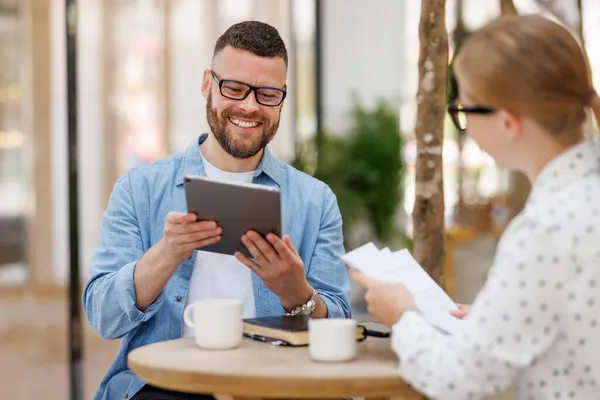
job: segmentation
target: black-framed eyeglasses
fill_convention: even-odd
[[[221,95],[227,98],[235,100],[243,100],[254,90],[256,102],[265,106],[277,106],[281,104],[285,98],[287,93],[286,90],[277,88],[260,86],[255,86],[239,81],[228,79],[219,79],[216,73],[211,69],[211,73],[218,85]]]
[[[471,113],[474,114],[488,115],[496,112],[496,110],[492,108],[483,106],[465,107],[459,103],[455,101],[448,105],[448,112],[452,118],[453,123],[459,131],[465,131],[467,128],[467,114]]]

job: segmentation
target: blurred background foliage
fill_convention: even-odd
[[[292,164],[300,170],[312,175],[328,184],[337,196],[344,223],[345,244],[348,249],[364,243],[366,236],[371,236],[380,246],[388,246],[395,249],[410,246],[406,233],[402,230],[403,179],[406,165],[403,155],[404,141],[400,131],[399,117],[395,107],[382,99],[373,109],[366,109],[356,102],[351,113],[351,123],[347,132],[322,132],[319,148],[315,139],[299,144],[296,157]],[[363,236],[357,229],[366,229],[370,232]]]

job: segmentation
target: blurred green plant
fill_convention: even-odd
[[[292,163],[295,167],[314,176],[328,184],[336,195],[344,223],[344,235],[347,241],[351,232],[360,223],[368,223],[374,235],[373,240],[388,245],[401,244],[407,247],[407,239],[398,222],[398,212],[403,202],[403,182],[405,163],[403,156],[403,140],[400,130],[398,114],[393,107],[384,101],[380,101],[373,110],[367,110],[355,103],[352,113],[352,123],[350,129],[342,135],[323,134],[321,148],[317,149],[313,140],[300,146],[296,159]],[[316,165],[316,152],[321,152],[320,165]]]

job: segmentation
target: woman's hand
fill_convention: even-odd
[[[395,324],[407,309],[415,307],[415,303],[413,297],[403,284],[391,284],[378,281],[368,277],[357,270],[351,269],[348,274],[352,279],[366,289],[365,296],[365,300],[368,312],[378,321],[390,327]]]
[[[453,310],[449,313],[454,316],[458,318],[462,319],[469,313],[471,306],[469,305],[461,304],[457,303],[458,310]]]

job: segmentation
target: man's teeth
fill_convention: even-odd
[[[258,122],[249,122],[241,121],[237,119],[233,118],[230,118],[230,121],[234,124],[240,127],[245,128],[252,128],[258,125]]]

